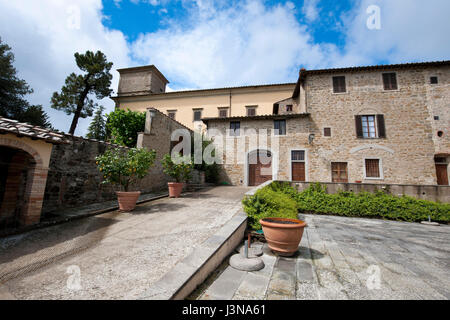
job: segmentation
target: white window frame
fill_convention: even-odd
[[[293,148],[289,149],[289,180],[292,181],[293,181],[292,176],[293,178],[292,171],[292,162],[305,162],[305,182],[308,182],[309,180],[309,168],[308,153],[308,149],[303,147],[299,147],[297,148]],[[293,161],[292,158],[292,151],[304,151],[304,156],[305,154],[304,161],[295,160]]]
[[[254,109],[255,111],[255,115],[253,116],[257,116],[257,111],[258,105],[248,105],[250,106],[246,106],[246,116],[250,116],[248,114],[248,110],[250,109]]]
[[[384,174],[382,158],[370,157],[366,157],[362,160],[364,161],[363,165],[364,169],[364,180],[384,180]],[[367,171],[366,164],[366,160],[378,160],[379,162],[379,173],[380,177],[367,177]]]
[[[361,125],[363,134],[363,139],[379,139],[379,130],[378,125],[377,114],[361,114]],[[374,123],[375,133],[375,137],[365,137],[364,134],[363,120],[362,118],[365,117],[371,117],[373,116],[374,118]]]

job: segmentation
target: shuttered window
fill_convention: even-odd
[[[200,121],[202,116],[202,111],[200,110],[194,110],[194,121]]]
[[[378,159],[365,159],[365,166],[366,174],[366,178],[379,178],[381,177],[380,172],[380,160]]]
[[[335,76],[337,77],[333,77],[333,92],[336,93],[345,93],[346,91],[346,87],[345,76]]]
[[[247,107],[247,116],[256,116],[256,107]]]
[[[348,181],[347,163],[345,162],[333,162],[331,163],[332,175],[332,182],[341,183],[347,183]]]
[[[228,115],[228,109],[226,108],[222,108],[224,109],[219,109],[219,117],[224,118],[226,118]]]
[[[378,115],[359,115],[355,116],[355,120],[356,132],[358,138],[364,138],[368,139],[379,138],[386,138],[386,131],[385,124],[384,115],[380,114]]]
[[[398,89],[397,82],[396,73],[383,73],[383,78],[384,90],[396,90]]]

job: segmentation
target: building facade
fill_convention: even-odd
[[[298,181],[379,183],[387,184],[448,185],[450,152],[450,61],[316,70],[301,70],[296,84],[208,90],[191,92],[149,94],[137,97],[121,96],[115,98],[119,107],[137,110],[154,107],[165,113],[175,109],[179,121],[188,126],[196,119],[194,108],[202,109],[201,118],[203,125],[220,133],[221,137],[215,137],[218,147],[223,149],[223,180],[236,185],[257,185],[267,180],[274,179]],[[220,108],[227,106],[223,96],[229,90],[236,94],[248,97],[243,104],[232,104],[229,112],[220,113]],[[259,135],[258,139],[267,140],[266,146],[254,145],[255,135]],[[257,112],[247,110],[257,104]]]

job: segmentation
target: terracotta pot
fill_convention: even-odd
[[[303,232],[306,225],[304,221],[294,219],[278,218],[268,218],[259,220],[263,230],[266,241],[267,240],[269,248],[279,254],[285,256],[292,256],[298,249],[299,244],[302,238]],[[269,220],[271,221],[264,221]]]
[[[169,197],[174,198],[178,198],[180,195],[182,191],[184,184],[184,183],[173,182],[169,182],[168,184],[169,192]]]
[[[127,212],[134,210],[136,206],[136,203],[141,193],[142,192],[139,191],[135,192],[116,192],[116,193],[118,200],[119,206],[119,210]]]

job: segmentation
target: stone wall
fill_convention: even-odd
[[[109,148],[126,148],[104,142],[66,135],[70,142],[66,145],[55,145],[52,151],[44,197],[43,213],[48,213],[57,210],[76,207],[116,199],[115,190],[119,187],[102,184],[102,177],[95,162],[95,157],[103,153]],[[147,176],[133,185],[131,190],[139,190],[143,193],[167,189],[168,177],[164,174],[160,160],[164,154],[169,153],[170,147],[170,135],[172,130],[185,127],[159,112],[153,122],[153,126],[150,134],[141,134],[139,146],[154,149],[157,153],[156,160]],[[200,184],[204,183],[204,173],[194,171],[191,183]]]
[[[450,134],[449,105],[450,67],[430,68],[421,67],[386,71],[397,73],[398,90],[384,91],[382,77],[383,71],[364,71],[341,74],[328,73],[311,75],[306,78],[305,86],[306,98],[306,110],[309,116],[287,119],[287,136],[281,136],[277,162],[273,174],[273,179],[291,180],[290,154],[292,150],[304,150],[306,155],[306,181],[332,182],[331,162],[346,162],[348,170],[348,182],[362,181],[363,183],[378,184],[434,185],[437,183],[434,156],[438,154],[450,155]],[[375,115],[384,114],[386,138],[364,139],[356,137],[355,115]],[[233,161],[223,166],[222,179],[236,185],[246,184],[248,171],[245,161]],[[267,137],[270,142],[273,119],[247,120],[241,121],[241,136],[245,129],[269,129]],[[379,179],[365,179],[365,158],[375,158],[380,159],[382,175]],[[332,78],[336,75],[346,75],[347,93],[333,94]],[[208,127],[220,130],[224,136],[229,126],[229,120],[220,119],[208,121]],[[227,155],[245,159],[249,150],[247,141],[244,149],[238,149],[237,155]],[[430,86],[429,75],[439,74],[439,84]],[[225,137],[228,142],[237,144],[242,137]],[[324,136],[325,127],[331,128],[331,137]],[[445,134],[440,138],[435,135],[439,127]],[[307,141],[310,134],[315,134],[312,142]],[[441,120],[434,120],[434,115],[439,115]]]
[[[408,185],[386,184],[366,184],[350,183],[321,183],[327,187],[327,193],[334,194],[340,191],[348,191],[356,193],[364,191],[373,193],[379,190],[384,190],[395,196],[407,195],[415,198],[446,203],[450,203],[450,186],[424,185]],[[291,182],[291,185],[299,191],[302,191],[310,186],[314,182]]]

